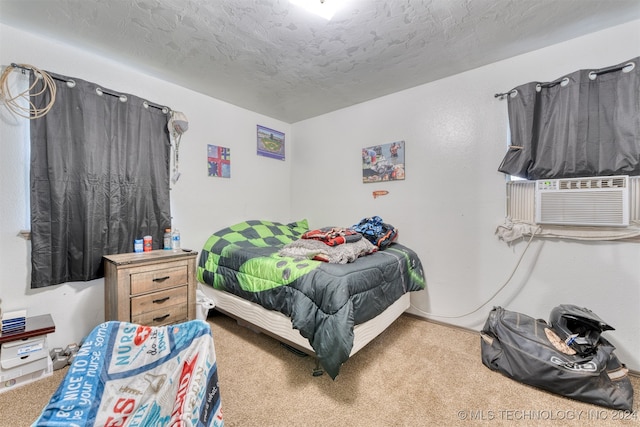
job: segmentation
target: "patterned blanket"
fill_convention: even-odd
[[[33,426],[189,426],[223,426],[214,343],[209,325],[200,319],[180,324],[158,327],[151,327],[122,322],[109,321],[97,326],[85,340],[69,368],[65,378]]]

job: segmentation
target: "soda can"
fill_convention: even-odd
[[[143,241],[144,251],[147,252],[152,250],[152,236],[144,236]]]

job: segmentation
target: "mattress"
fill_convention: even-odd
[[[204,286],[199,288],[212,300],[216,310],[237,320],[240,324],[257,332],[264,333],[308,355],[315,356],[315,352],[307,339],[302,336],[298,330],[294,329],[290,318],[277,311],[268,310],[259,305],[224,291],[217,290],[209,286]],[[354,326],[354,338],[349,357],[355,354],[384,331],[401,315],[410,307],[410,294],[406,293],[380,314],[367,322]]]

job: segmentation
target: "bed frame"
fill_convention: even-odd
[[[239,324],[255,331],[263,333],[305,354],[315,357],[315,353],[308,340],[301,335],[298,330],[293,328],[290,318],[277,311],[266,309],[259,305],[227,292],[218,290],[206,284],[199,284],[199,288],[205,295],[213,300],[216,310],[235,319]],[[350,353],[351,357],[390,326],[399,316],[410,307],[410,294],[407,292],[384,311],[374,318],[354,327],[354,343]],[[313,372],[313,376],[320,376],[323,372],[317,363]]]

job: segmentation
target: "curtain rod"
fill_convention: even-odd
[[[153,103],[145,100],[145,106],[153,107],[160,110],[167,113],[173,110],[168,107]],[[11,63],[11,67],[20,69],[24,71],[31,71],[36,72],[33,68],[19,64],[15,63]],[[123,95],[121,94],[100,88],[100,93],[102,93],[120,98]],[[61,81],[66,83],[75,85],[75,83],[72,79],[68,80],[58,77],[51,76],[51,78]]]
[[[508,95],[510,95],[513,93],[517,93],[517,90],[515,89],[513,89],[510,91],[502,93],[498,93],[494,95],[495,98],[499,98],[502,99]]]
[[[631,66],[631,67],[635,66],[635,62],[629,62],[629,63],[608,67],[596,71],[592,71],[588,74],[591,75],[596,75],[607,74],[607,73],[619,71]]]
[[[24,65],[13,63],[11,63],[11,67],[16,68],[22,69],[24,75],[24,71],[30,71],[37,72],[31,67],[29,67]],[[68,83],[71,81],[63,79],[59,77],[50,76],[53,78],[57,80],[62,81]]]
[[[623,70],[628,67],[631,67],[632,70],[636,64],[632,61],[627,63],[609,67],[603,68],[599,70],[589,71],[589,78],[593,80],[597,76],[609,73]],[[511,91],[500,93],[495,94],[494,97],[502,99],[508,95],[510,95],[515,92],[517,94],[517,89],[512,89]],[[569,80],[565,77],[560,81],[556,81],[548,83],[541,83],[540,85],[545,88],[554,86],[560,83],[566,79]]]

